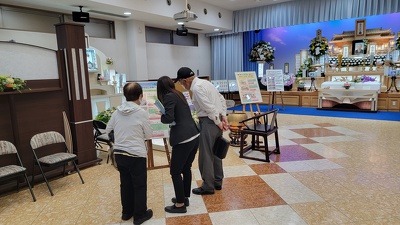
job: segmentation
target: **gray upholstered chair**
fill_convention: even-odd
[[[19,178],[22,176],[24,177],[27,185],[28,186],[34,202],[36,199],[31,186],[28,180],[26,172],[26,168],[23,165],[16,148],[11,142],[5,141],[0,141],[0,156],[9,155],[9,154],[13,154],[16,156],[16,160],[12,163],[7,163],[7,165],[0,167],[0,181],[4,181],[13,179],[17,178],[17,190],[19,190],[19,182],[20,182]]]
[[[59,133],[54,131],[47,132],[41,133],[34,135],[31,139],[30,143],[33,153],[34,157],[33,170],[34,175],[34,169],[36,164],[38,166],[50,192],[52,196],[54,195],[47,179],[43,171],[42,167],[50,167],[54,168],[56,167],[63,166],[63,175],[65,175],[65,167],[68,162],[72,162],[76,171],[77,171],[82,182],[84,185],[84,181],[76,164],[74,160],[77,160],[77,156],[75,154],[69,153],[67,145],[66,145],[64,137]],[[62,142],[65,148],[65,152],[58,152],[50,154],[45,155],[42,151],[43,147],[50,146],[54,145]],[[32,176],[32,186],[34,186],[34,176]]]

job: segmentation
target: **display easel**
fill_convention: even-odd
[[[268,100],[269,102],[268,107],[268,111],[270,110],[270,106],[271,106],[271,110],[272,110],[274,105],[279,105],[277,104],[276,103],[276,92],[278,91],[270,91],[272,92],[268,92]],[[279,92],[281,99],[281,103],[280,105],[282,106],[282,110],[284,110],[284,103],[282,93],[282,91],[279,91]],[[271,98],[272,96],[272,100]]]
[[[148,153],[148,162],[147,169],[151,170],[154,169],[166,168],[170,167],[170,154],[166,138],[163,138],[163,141],[166,154],[168,163],[168,165],[165,165],[155,166],[154,163],[153,148],[152,139],[148,140],[146,140],[146,144]]]

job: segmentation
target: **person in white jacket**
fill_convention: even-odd
[[[151,209],[147,209],[147,169],[146,164],[147,152],[145,140],[150,139],[152,135],[152,130],[147,112],[140,107],[140,102],[143,96],[143,91],[141,86],[137,83],[128,83],[124,86],[123,90],[126,101],[122,103],[112,115],[110,120],[107,125],[106,131],[109,135],[110,131],[114,131],[114,152],[117,165],[120,176],[120,190],[122,209],[122,220],[128,220],[133,217],[134,219],[134,224],[141,224],[152,217],[153,213]]]

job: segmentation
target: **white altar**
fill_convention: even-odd
[[[351,85],[349,89],[345,89],[343,85],[347,82],[332,82],[330,81],[322,83],[321,88],[318,92],[318,108],[333,108],[359,109],[364,110],[377,111],[378,95],[380,91],[381,86],[380,82],[371,82],[359,83],[349,82]]]

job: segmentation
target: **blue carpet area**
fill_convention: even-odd
[[[284,114],[306,115],[315,116],[335,117],[348,118],[364,119],[379,120],[396,121],[400,121],[400,112],[387,112],[383,111],[373,112],[361,111],[363,112],[349,111],[327,110],[319,110],[315,108],[300,107],[290,106],[285,106],[283,110],[281,106],[274,106],[274,109],[277,108],[279,109],[279,113]],[[229,108],[229,110],[242,111],[242,105]],[[268,111],[268,105],[260,105],[260,111],[264,112]],[[256,105],[253,103],[253,111],[257,111]],[[246,111],[250,111],[250,106],[246,104]]]

